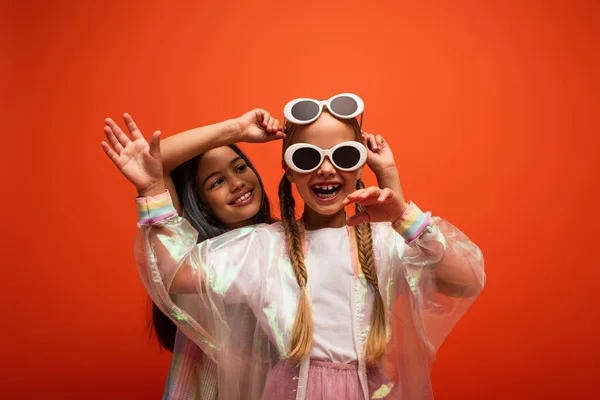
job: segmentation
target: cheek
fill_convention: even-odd
[[[213,213],[218,212],[221,207],[223,203],[223,196],[220,189],[204,191],[200,197],[204,205]]]
[[[243,175],[242,174],[243,179],[249,183],[256,184],[258,184],[258,178],[256,174],[255,174],[249,167]]]
[[[353,172],[345,172],[341,174],[343,178],[346,183],[345,188],[346,190],[351,192],[355,190],[356,184],[356,183],[360,177],[360,173],[357,171]]]
[[[309,183],[311,179],[311,175],[309,174],[296,174],[295,177],[295,181],[294,179],[298,192],[302,192],[310,190],[309,185]]]

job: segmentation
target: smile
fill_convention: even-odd
[[[249,204],[253,199],[254,198],[253,193],[253,188],[235,199],[231,202],[230,201],[230,205],[235,206],[241,206]]]
[[[317,184],[310,187],[318,199],[325,201],[331,201],[337,197],[342,187],[342,185],[338,183],[328,183],[324,184]]]

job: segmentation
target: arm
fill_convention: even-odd
[[[437,290],[444,294],[455,297],[464,297],[475,296],[481,291],[483,284],[481,277],[477,274],[465,257],[460,257],[451,251],[445,251],[444,247],[436,245],[437,241],[427,244],[427,240],[432,238],[436,235],[424,235],[415,244],[420,247],[420,255],[425,259],[437,259],[434,270],[437,284]],[[388,188],[398,194],[399,200],[404,206],[405,213],[408,206],[405,201],[392,151],[382,136],[363,132],[368,151],[367,163],[376,175],[379,187],[383,189]],[[469,241],[466,247],[476,246]]]
[[[368,152],[367,163],[376,176],[379,188],[388,188],[398,194],[402,202],[404,198],[399,176],[392,151],[382,136],[368,133],[369,132],[362,132]]]
[[[237,118],[183,132],[169,137],[161,141],[161,149],[164,184],[171,194],[175,209],[182,215],[182,210],[172,178],[171,173],[176,167],[193,158],[212,149],[240,142],[264,142],[284,138],[278,119],[272,117],[267,111],[260,109],[254,109]]]
[[[420,276],[424,278],[428,276],[431,281],[424,284],[436,291],[447,296],[458,298],[475,297],[482,291],[485,280],[485,276],[483,272],[483,257],[478,247],[463,233],[447,221],[437,218],[431,218],[429,213],[422,213],[412,202],[395,226],[397,231],[406,241],[409,245],[404,244],[403,258],[408,266],[419,268],[426,267],[428,273]]]
[[[235,118],[218,123],[189,130],[166,138],[161,141],[161,152],[163,163],[163,172],[165,176],[169,174],[178,166],[200,154],[215,148],[235,143],[242,140],[241,134],[242,128]]]
[[[479,294],[485,281],[483,270],[483,258],[477,246],[455,227],[439,218],[431,219],[430,214],[421,212],[414,204],[406,204],[393,190],[372,187],[354,192],[345,199],[345,206],[355,201],[365,206],[365,211],[349,218],[346,224],[355,225],[366,222],[379,222],[386,221],[393,222],[393,227],[404,239],[408,245],[403,242],[399,251],[407,265],[420,269],[428,267],[419,277],[429,276],[431,283],[426,285],[445,295],[453,297],[472,297]]]
[[[240,131],[240,127],[236,120],[228,120],[219,123],[186,131],[167,138],[161,141],[161,150],[163,162],[163,168],[164,184],[171,194],[174,207],[181,216],[183,212],[174,183],[171,176],[171,172],[178,166],[200,154],[217,147],[225,146],[236,142]]]
[[[105,120],[106,126],[104,131],[109,143],[102,142],[102,148],[121,173],[135,186],[139,196],[136,201],[140,220],[140,226],[149,225],[156,229],[151,248],[162,258],[170,261],[163,263],[160,273],[163,283],[167,291],[176,292],[197,292],[196,282],[201,286],[202,276],[195,276],[197,269],[190,268],[184,260],[173,259],[168,256],[170,239],[176,233],[185,238],[181,241],[191,246],[196,244],[197,233],[190,227],[183,227],[179,229],[169,229],[164,225],[151,225],[177,215],[167,191],[163,174],[160,147],[160,131],[154,132],[149,143],[145,139],[130,116],[126,113],[123,117],[131,136],[131,140],[110,117]],[[190,248],[185,254],[189,254]]]

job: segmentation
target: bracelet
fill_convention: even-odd
[[[136,207],[139,219],[139,224],[143,225],[157,222],[177,214],[177,211],[174,209],[168,189],[165,192],[157,196],[137,198],[135,199],[136,203]]]
[[[410,202],[408,207],[405,211],[392,225],[393,229],[398,233],[409,243],[413,241],[419,237],[431,223],[431,213],[429,212],[424,213],[412,202]]]

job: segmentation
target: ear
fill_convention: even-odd
[[[295,172],[288,168],[286,168],[286,172],[285,170],[286,176],[291,183],[295,183]]]
[[[281,164],[287,178],[290,182],[295,183],[295,176],[294,171],[291,170],[287,165],[283,159],[281,163]]]

